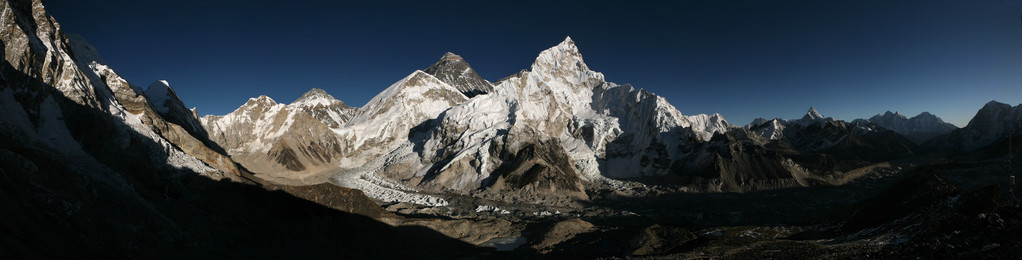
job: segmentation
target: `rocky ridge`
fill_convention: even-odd
[[[861,123],[865,122],[874,123],[882,127],[896,132],[911,140],[917,144],[922,144],[932,138],[940,135],[947,134],[959,128],[946,122],[932,114],[927,112],[923,112],[916,116],[909,118],[899,112],[886,111],[885,113],[876,115],[867,120],[859,119],[852,122]]]

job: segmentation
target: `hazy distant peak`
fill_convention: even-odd
[[[824,119],[824,116],[820,113],[818,111],[814,106],[811,106],[808,111],[806,115],[802,119],[815,120],[820,119]]]

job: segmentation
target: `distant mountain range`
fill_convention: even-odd
[[[661,97],[644,90],[605,81],[602,73],[589,70],[573,41],[569,37],[557,45],[541,52],[531,68],[491,83],[478,75],[463,57],[449,52],[423,71],[416,71],[383,91],[362,108],[347,108],[343,117],[321,117],[318,123],[306,116],[278,116],[275,109],[255,109],[272,113],[252,112],[252,101],[224,117],[206,116],[203,121],[207,129],[218,140],[237,159],[249,169],[283,182],[317,183],[328,179],[335,184],[367,191],[367,195],[385,201],[433,202],[443,204],[443,200],[414,193],[454,193],[484,197],[544,202],[586,198],[586,190],[630,186],[637,182],[691,186],[708,191],[745,191],[820,184],[837,184],[818,175],[840,173],[866,164],[921,154],[932,149],[920,145],[929,139],[958,129],[927,112],[909,119],[897,112],[846,122],[823,116],[813,107],[800,119],[758,119],[744,127],[732,126],[720,114],[686,116]],[[276,141],[289,136],[317,136],[331,139],[328,145],[300,141],[311,137]],[[241,129],[260,138],[239,138],[241,130],[230,133],[222,129]],[[277,121],[235,120],[238,114]],[[305,108],[304,114],[321,113],[315,109]],[[292,127],[298,121],[302,127]]]
[[[869,120],[858,119],[852,122],[862,123],[867,122],[874,123],[882,127],[896,132],[908,138],[917,144],[921,144],[934,137],[952,132],[959,128],[927,112],[923,112],[913,118],[908,118],[899,112],[893,113],[888,111],[883,114],[879,114],[868,119]]]
[[[588,200],[593,192],[653,186],[683,187],[686,192],[742,192],[825,185],[842,185],[857,177],[850,172],[863,166],[931,153],[966,153],[997,145],[1019,133],[1022,108],[992,101],[983,106],[967,126],[959,129],[926,112],[911,118],[891,112],[849,122],[826,117],[813,107],[800,119],[758,119],[744,127],[730,124],[719,114],[686,115],[662,97],[630,85],[613,83],[588,67],[571,37],[539,53],[530,68],[493,82],[481,78],[462,57],[448,52],[426,69],[412,72],[388,87],[362,107],[351,107],[320,89],[312,89],[288,105],[264,96],[252,98],[228,115],[198,117],[195,109],[188,109],[167,81],[158,80],[145,89],[131,84],[117,74],[81,36],[66,36],[39,1],[0,1],[4,62],[0,68],[0,158],[5,188],[4,199],[24,199],[25,203],[4,205],[3,212],[20,212],[10,223],[69,232],[110,232],[114,236],[194,243],[222,242],[216,234],[197,234],[178,228],[179,223],[196,224],[190,215],[211,212],[211,225],[222,225],[223,232],[243,232],[244,212],[269,210],[245,200],[245,196],[265,199],[276,205],[297,205],[298,213],[315,212],[315,207],[247,187],[279,190],[321,202],[325,193],[340,199],[331,208],[367,215],[382,215],[370,200],[447,206],[449,196],[461,195],[507,202],[549,205]],[[310,214],[319,221],[303,222],[306,216],[267,212],[304,233],[280,236],[323,235],[317,225],[337,225],[333,215]],[[111,219],[95,222],[75,218],[76,214],[108,216],[97,212],[110,212]],[[460,250],[460,243],[439,243],[445,245],[416,251]],[[431,234],[394,238],[414,245]],[[76,243],[97,247],[103,242],[78,240],[62,246],[74,247]],[[44,235],[26,241],[33,244],[55,239]]]

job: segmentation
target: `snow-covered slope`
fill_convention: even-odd
[[[201,120],[203,126],[210,135],[210,138],[223,147],[232,158],[254,172],[271,176],[300,179],[312,174],[335,169],[345,145],[333,132],[329,126],[311,113],[305,105],[312,105],[311,108],[329,109],[329,106],[320,106],[320,101],[331,104],[328,100],[301,100],[291,105],[279,104],[267,96],[260,96],[249,100],[235,111],[223,116],[206,115]],[[334,120],[331,116],[325,119]]]
[[[888,111],[882,114],[878,114],[864,121],[877,124],[882,127],[896,132],[908,138],[917,144],[921,144],[934,137],[952,132],[958,128],[952,124],[944,122],[943,120],[928,112],[923,112],[913,118],[908,118],[899,112],[894,112]]]
[[[413,78],[433,79],[418,71],[374,98],[341,131],[342,135],[357,137],[350,140],[373,140],[365,136],[384,137],[382,143],[393,142],[391,146],[376,151],[386,153],[387,160],[369,168],[357,161],[340,165],[362,173],[347,173],[338,178],[380,176],[403,186],[436,191],[468,192],[479,189],[502,192],[499,196],[541,200],[557,197],[586,198],[583,183],[615,184],[614,178],[634,178],[646,175],[662,175],[669,172],[669,161],[684,156],[676,144],[706,140],[731,128],[720,115],[685,116],[661,97],[628,86],[605,82],[603,74],[588,69],[573,41],[568,38],[559,44],[540,53],[530,69],[499,81],[492,92],[463,101],[456,98],[441,103],[408,101],[396,93]],[[466,86],[431,83],[433,87],[462,89]],[[355,143],[363,151],[367,142]],[[409,103],[424,103],[428,105],[407,106]],[[423,110],[434,111],[434,115],[418,112]],[[668,163],[652,163],[654,159]],[[467,84],[456,80],[453,84]]]
[[[368,159],[390,152],[396,145],[407,140],[409,130],[428,120],[435,118],[444,111],[469,99],[460,91],[429,74],[422,71],[416,71],[395,83],[369,101],[366,105],[359,109],[353,117],[339,132],[352,147],[359,156]]]
[[[352,116],[356,113],[357,109],[346,105],[345,103],[335,98],[321,89],[313,88],[292,103],[288,105],[289,107],[298,108],[306,112],[332,128],[338,128],[352,118]]]
[[[157,80],[151,84],[145,91],[145,95],[149,100],[155,110],[164,118],[168,121],[183,127],[192,135],[198,137],[207,138],[208,136],[198,119],[192,110],[188,109],[170,86],[169,82],[165,80]]]
[[[3,1],[0,19],[4,49],[2,99],[5,107],[2,119],[5,130],[16,129],[24,142],[42,141],[51,149],[65,153],[72,157],[91,157],[114,169],[151,170],[161,172],[194,172],[217,178],[236,178],[238,173],[232,162],[204,145],[201,137],[193,136],[178,125],[170,122],[153,109],[149,99],[105,64],[95,49],[79,36],[66,37],[53,18],[46,13],[42,1]]]

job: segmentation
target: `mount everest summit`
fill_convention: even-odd
[[[462,57],[448,53],[424,71],[416,71],[389,87],[360,108],[344,111],[353,111],[345,122],[306,119],[315,109],[275,103],[267,97],[255,98],[228,115],[203,117],[203,124],[216,141],[250,170],[276,173],[279,178],[303,178],[314,175],[336,174],[335,181],[343,185],[351,178],[374,181],[377,185],[401,187],[408,190],[449,191],[467,194],[479,190],[516,192],[525,197],[547,194],[585,200],[586,185],[616,185],[619,179],[662,176],[673,171],[671,163],[687,155],[680,146],[705,141],[732,128],[720,114],[685,116],[663,98],[642,90],[605,81],[603,74],[588,69],[573,41],[567,37],[563,42],[541,53],[529,69],[493,84],[481,78]],[[330,144],[325,145],[290,136],[317,136]],[[302,165],[326,165],[321,173],[307,172]],[[299,146],[287,148],[274,148],[282,144]],[[321,149],[308,147],[326,147],[328,152],[320,155]],[[250,129],[251,138],[240,132]],[[302,127],[292,127],[299,121]]]
[[[746,191],[787,187],[841,184],[819,175],[835,175],[869,164],[923,153],[918,141],[903,137],[945,131],[948,124],[922,116],[908,124],[878,117],[847,122],[825,117],[813,107],[800,119],[759,119],[744,128],[731,125],[720,114],[686,116],[662,97],[631,86],[606,81],[603,74],[589,69],[571,37],[540,53],[529,69],[491,83],[478,75],[463,57],[449,52],[423,71],[416,71],[384,90],[361,108],[344,107],[331,117],[309,117],[316,114],[327,115],[314,107],[297,105],[307,96],[330,96],[315,89],[290,105],[277,104],[267,97],[255,98],[227,116],[204,116],[202,123],[218,143],[247,168],[283,182],[315,183],[329,180],[337,185],[365,190],[369,196],[385,201],[443,204],[443,200],[415,193],[453,193],[490,198],[546,202],[588,198],[586,190],[623,188],[638,183],[689,185],[695,190],[718,191]],[[330,97],[325,103],[342,103]]]

